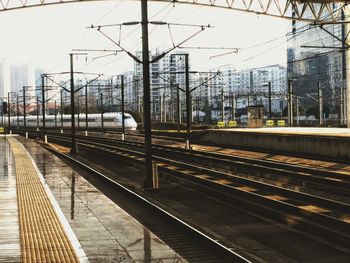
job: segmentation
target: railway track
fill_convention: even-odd
[[[203,167],[211,168],[230,174],[244,176],[256,180],[261,180],[266,181],[271,184],[276,183],[282,187],[287,187],[293,185],[301,191],[307,191],[309,186],[315,188],[321,191],[326,189],[329,192],[334,194],[330,197],[337,199],[340,189],[341,191],[340,201],[350,201],[350,179],[349,175],[337,172],[291,164],[246,157],[221,154],[210,152],[206,152],[195,150],[188,150],[178,147],[172,147],[161,145],[153,144],[152,149],[154,153],[164,156],[165,155],[181,161],[194,163]],[[143,151],[144,143],[110,139],[103,137],[93,136],[94,140],[102,142],[107,142],[112,145],[123,146],[138,151]],[[288,179],[288,181],[284,180],[280,184],[278,179],[282,177]],[[85,137],[78,137],[83,139]]]
[[[164,240],[168,245],[180,253],[180,255],[190,262],[227,262],[250,263],[251,261],[228,247],[215,240],[199,230],[191,226],[174,215],[166,211],[150,200],[127,188],[116,181],[96,170],[81,162],[73,157],[57,151],[50,147],[44,146],[48,150],[62,157],[81,169],[85,170],[90,176],[93,175],[95,180],[97,179],[97,184],[103,191],[107,191],[111,199],[115,200],[129,213]],[[112,189],[106,190],[106,185]]]
[[[189,158],[214,158],[212,153],[207,155],[203,153],[195,151],[185,151],[181,149],[174,149],[173,147],[155,146],[154,159],[158,164],[161,172],[165,173],[198,185],[209,188],[216,194],[229,200],[237,200],[248,207],[260,212],[264,216],[268,216],[288,224],[293,221],[293,228],[313,234],[335,244],[341,244],[342,250],[347,251],[350,246],[349,232],[350,207],[348,204],[310,194],[294,191],[246,178],[206,168],[193,164],[189,164]],[[118,158],[143,164],[143,152],[139,149],[144,145],[139,143],[111,140],[106,138],[78,136],[79,146],[82,148],[92,152],[104,153],[106,156]],[[61,136],[49,135],[50,140],[68,144],[70,143],[70,139]],[[305,174],[307,168],[299,167],[294,167],[295,170],[301,171]],[[282,169],[275,163],[270,165],[272,169]],[[179,160],[173,157],[174,153],[183,157]],[[322,177],[315,178],[319,182],[326,179]],[[308,178],[314,178],[309,175],[304,175]],[[187,163],[182,162],[187,158]],[[307,170],[310,175],[311,170]],[[233,160],[224,160],[228,162]],[[247,164],[239,164],[246,166]]]

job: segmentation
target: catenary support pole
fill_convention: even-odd
[[[10,106],[10,92],[8,92],[8,101],[7,99],[8,103],[7,102],[8,106],[7,104],[8,110],[8,130],[11,135],[11,126],[10,119],[11,115],[10,110],[11,109]]]
[[[16,104],[17,118],[17,130],[19,130],[19,98],[17,93],[16,100]]]
[[[191,95],[190,89],[189,74],[189,54],[184,54],[185,58],[185,74],[186,94],[186,109],[187,133],[186,145],[186,149],[190,149],[191,147],[190,143],[191,131],[191,124],[192,114]]]
[[[345,55],[343,58],[343,74],[345,94],[344,99],[345,111],[344,111],[346,115],[345,120],[347,124],[347,128],[350,128],[350,66],[349,68],[350,62],[350,49],[345,47],[349,45],[350,45],[350,39],[349,35],[350,31],[350,23],[344,23],[344,29],[342,35],[343,39],[345,42],[343,48]],[[348,5],[343,8],[344,12],[344,20],[348,22],[350,21],[350,6]]]
[[[46,126],[45,109],[45,80],[46,76],[47,75],[43,74],[41,76],[41,92],[42,110],[43,128],[43,139],[45,143],[47,143]]]
[[[36,105],[37,119],[37,131],[39,131],[39,123],[40,125],[39,120],[40,122],[39,117],[39,110],[40,112],[39,105],[39,98],[37,95],[36,100]]]
[[[63,116],[64,112],[62,111],[64,111],[63,96],[63,89],[61,89],[60,94],[60,113],[61,117],[60,121],[61,125],[61,133],[63,133]]]
[[[153,186],[152,154],[151,129],[150,91],[150,74],[149,69],[150,65],[149,56],[149,51],[148,28],[148,0],[141,0],[142,36],[142,55],[143,77],[143,94],[144,126],[145,133],[144,137],[145,147],[145,177],[143,183],[143,188],[152,188]]]
[[[70,91],[71,107],[70,105],[71,111],[71,153],[73,154],[77,154],[78,152],[77,144],[76,139],[75,120],[75,94],[74,81],[73,54],[70,54]]]
[[[292,127],[293,127],[293,119],[294,121],[293,114],[293,93],[292,84],[292,80],[288,80],[288,116],[289,126]]]
[[[103,100],[103,94],[101,90],[100,95],[100,102],[101,118],[101,131],[103,134],[104,126],[104,115]]]
[[[221,90],[221,121],[224,122],[225,111],[224,106],[224,91],[222,87]]]
[[[318,84],[318,96],[319,108],[318,106],[319,110],[319,125],[322,126],[323,124],[323,96],[321,86],[319,81]]]
[[[24,131],[27,139],[27,133],[26,118],[26,94],[25,87],[23,87],[23,111],[24,127]]]
[[[269,119],[272,119],[272,95],[271,82],[269,82],[268,85],[268,98],[269,114]]]
[[[55,99],[54,103],[55,115],[55,129],[57,129],[57,103]]]
[[[236,98],[235,94],[232,94],[231,101],[232,113],[231,120],[235,120],[236,118]]]
[[[296,94],[295,98],[296,100],[296,123],[298,127],[299,125],[299,98]]]
[[[125,138],[125,109],[124,92],[124,75],[122,75],[120,76],[121,80],[121,94],[122,110],[122,140],[126,139]]]
[[[88,136],[88,85],[86,85],[85,88],[85,136]]]
[[[176,91],[177,97],[176,101],[177,111],[176,109],[177,117],[177,135],[179,138],[180,134],[180,124],[181,120],[180,103],[180,93],[179,84],[177,84],[176,87]]]

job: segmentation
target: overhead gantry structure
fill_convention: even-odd
[[[221,8],[230,10],[246,12],[282,18],[302,21],[315,22],[323,20],[324,21],[333,21],[338,20],[341,16],[341,10],[347,5],[347,1],[341,0],[334,1],[326,0],[305,0],[301,1],[285,0],[148,0],[154,2],[166,2],[176,4],[185,4]],[[24,8],[71,3],[106,1],[104,0],[0,0],[0,12],[5,11]]]
[[[141,4],[142,45],[143,84],[144,103],[143,107],[144,117],[145,161],[145,177],[142,185],[146,189],[152,188],[154,181],[153,172],[152,151],[151,128],[150,93],[150,79],[149,68],[150,66],[148,32],[148,2],[159,2],[177,4],[186,4],[194,6],[204,6],[212,8],[217,8],[269,16],[278,18],[302,21],[315,24],[334,23],[344,23],[345,30],[345,36],[343,40],[346,53],[345,59],[346,63],[345,85],[347,88],[347,114],[348,126],[350,129],[350,71],[348,65],[350,65],[350,28],[350,7],[346,1],[342,0],[333,1],[325,0],[303,0],[299,1],[291,0],[139,0]],[[105,1],[103,0],[0,0],[0,13],[12,10],[52,5]]]

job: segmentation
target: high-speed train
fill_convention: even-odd
[[[103,113],[103,128],[113,128],[115,129],[122,128],[122,113],[118,112],[113,113]],[[102,118],[101,114],[88,114],[88,128],[101,128],[102,124]],[[57,123],[54,115],[45,115],[45,126],[49,128],[54,127],[61,128],[61,115],[57,113]],[[41,114],[39,117],[39,126],[38,124],[37,115],[27,115],[26,118],[26,126],[35,128],[43,126],[43,118]],[[137,124],[133,117],[128,113],[124,113],[124,122],[126,130],[136,130]],[[24,116],[13,116],[9,118],[11,127],[24,127]],[[86,128],[85,118],[85,114],[75,115],[75,123],[76,127],[80,127],[82,129]],[[71,128],[71,115],[63,115],[63,120],[62,124],[63,128]],[[7,126],[8,122],[8,117],[3,115],[3,126]]]

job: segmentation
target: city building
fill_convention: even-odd
[[[153,115],[153,119],[161,120],[162,117],[166,118],[165,114],[161,114],[164,112],[173,112],[174,104],[177,94],[177,83],[183,91],[185,88],[185,60],[183,54],[188,54],[183,52],[174,52],[166,55],[164,57],[156,62],[150,64],[150,70],[151,101],[151,107]],[[142,71],[142,64],[135,62],[134,67],[134,77],[138,90],[138,97],[143,98]],[[153,58],[163,54],[160,50],[156,49],[154,52],[150,52],[150,57]],[[180,100],[183,101],[185,97],[184,92],[180,92]],[[142,57],[142,52],[137,52],[136,56],[141,59]],[[137,89],[133,86],[134,91]]]
[[[310,114],[318,118],[317,110],[319,102],[318,99],[318,89],[321,88],[324,99],[323,101],[325,113],[335,115],[339,122],[344,122],[344,113],[345,106],[343,65],[342,61],[345,54],[340,40],[342,39],[342,25],[336,23],[322,26],[322,27],[316,25],[312,26],[301,22],[292,21],[291,26],[291,32],[287,35],[288,39],[288,48],[287,52],[288,58],[287,67],[288,73],[288,77],[291,81],[294,97],[298,96],[298,102],[302,113],[307,115]]]
[[[10,74],[9,67],[5,59],[1,59],[0,62],[0,97],[1,99],[5,97],[7,97],[8,93],[11,89],[10,84]]]

